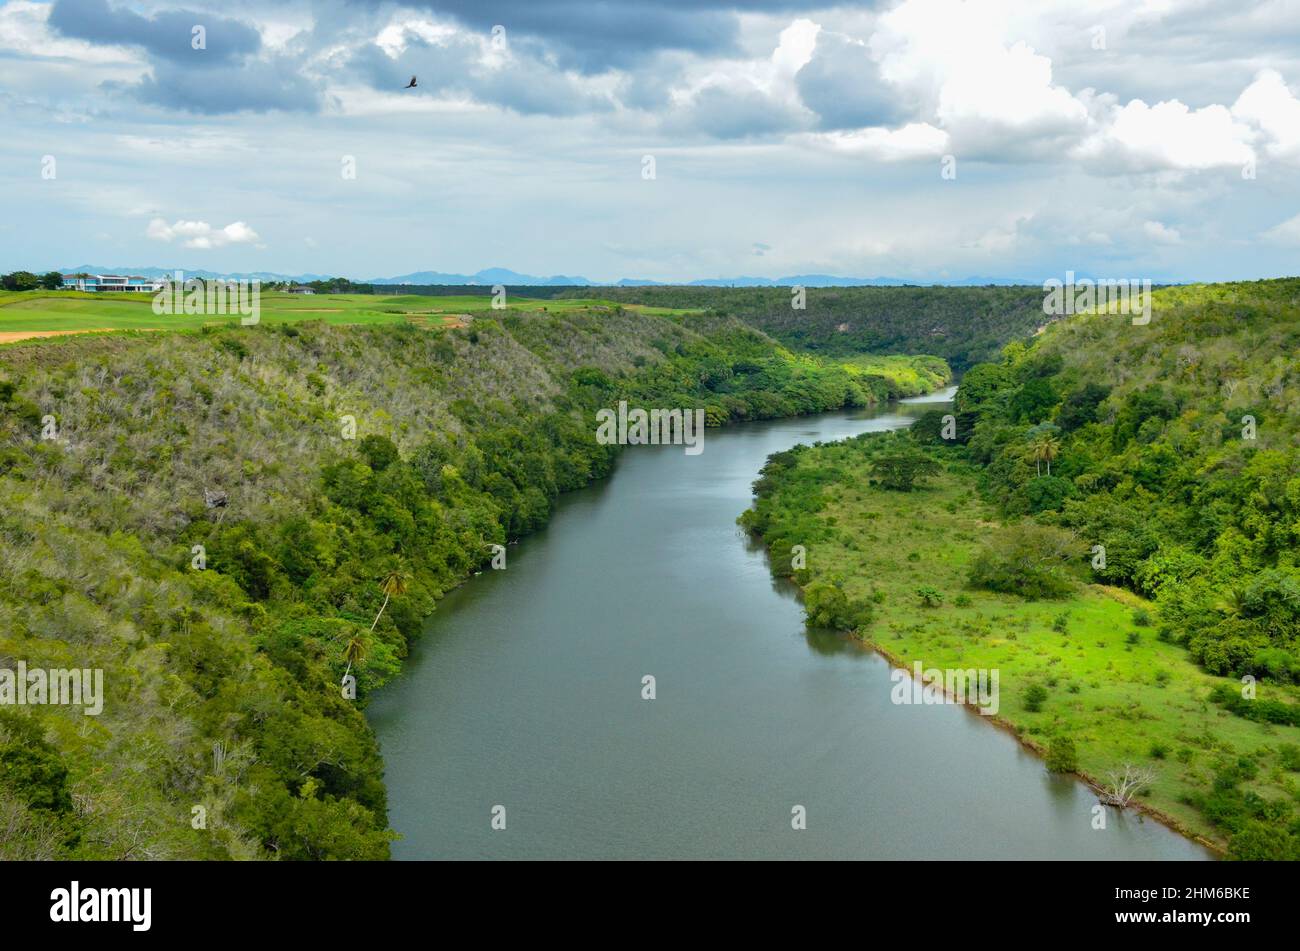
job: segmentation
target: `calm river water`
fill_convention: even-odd
[[[1104,832],[1090,825],[1096,798],[1077,781],[1053,776],[1007,734],[959,706],[894,706],[887,662],[834,633],[806,631],[794,586],[771,579],[764,552],[734,522],[751,501],[751,484],[768,455],[794,445],[901,427],[950,394],[871,409],[708,430],[702,455],[686,456],[681,447],[637,447],[624,452],[611,479],[564,497],[548,529],[509,548],[506,571],[485,571],[442,600],[398,679],[374,700],[368,713],[383,745],[397,858],[1036,858],[1199,859],[1208,853],[1152,821],[1108,810]],[[642,700],[642,677],[654,676],[657,699]],[[791,829],[794,806],[806,809],[806,830]],[[505,830],[491,828],[496,806],[504,806]]]

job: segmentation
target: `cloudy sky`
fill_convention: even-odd
[[[364,278],[427,270],[470,273],[489,266],[602,280],[822,273],[947,281],[982,275],[1040,280],[1066,271],[1161,280],[1254,278],[1300,273],[1300,0],[900,0],[832,5],[814,0],[480,0],[173,3],[129,0],[0,1],[0,270],[99,265],[329,273]]]

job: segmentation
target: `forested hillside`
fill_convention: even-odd
[[[915,387],[916,374],[936,367],[901,361],[902,380],[797,357],[738,321],[709,318],[676,319],[597,308],[560,314],[512,313],[454,330],[305,323],[179,332],[73,337],[0,349],[0,667],[103,668],[107,696],[100,717],[84,716],[77,707],[12,707],[0,712],[0,858],[383,858],[389,846],[381,757],[361,711],[368,694],[395,674],[411,639],[443,593],[492,558],[492,549],[544,524],[559,493],[608,474],[618,448],[594,440],[594,410],[622,399],[652,407],[706,407],[711,424],[865,404]],[[344,698],[340,682],[348,671],[358,676],[358,699]]]
[[[1089,313],[1054,324],[1031,345],[1010,344],[997,361],[975,366],[962,379],[949,432],[938,410],[920,419],[908,437],[874,437],[774,456],[757,486],[758,502],[745,521],[772,545],[774,568],[785,573],[783,554],[792,543],[808,545],[808,568],[795,576],[807,586],[807,612],[815,621],[858,630],[891,654],[942,666],[999,668],[1003,673],[1003,717],[1060,772],[1081,771],[1105,790],[1113,773],[1141,776],[1140,794],[1163,813],[1244,858],[1300,858],[1300,509],[1300,279],[1185,287],[1158,291],[1150,324],[1134,325],[1128,316]],[[903,537],[904,560],[883,540]]]
[[[1151,324],[1138,327],[1122,316],[1090,315],[1063,322],[1031,349],[1010,346],[1001,362],[972,369],[958,395],[959,431],[966,428],[970,458],[984,466],[986,489],[1008,515],[1035,514],[1105,548],[1105,568],[1094,568],[1097,578],[1157,599],[1164,635],[1184,643],[1212,672],[1300,683],[1300,365],[1300,279],[1180,288],[1158,292]],[[1026,455],[1050,462],[1045,472],[1025,464]]]
[[[657,306],[701,308],[738,316],[791,347],[837,356],[868,352],[890,354],[933,354],[944,358],[959,373],[972,364],[995,358],[1005,342],[1030,338],[1047,320],[1043,313],[1043,292],[1039,287],[1004,286],[952,287],[931,286],[806,288],[805,309],[793,308],[790,287],[763,288],[676,287],[579,288],[565,291],[565,296],[598,297]]]

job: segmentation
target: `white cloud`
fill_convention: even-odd
[[[211,249],[233,244],[251,244],[258,240],[257,232],[244,223],[238,221],[216,230],[208,222],[179,220],[170,225],[163,218],[153,218],[145,231],[149,238],[170,243],[179,239],[184,247],[194,249]]]
[[[1244,90],[1232,107],[1232,115],[1260,127],[1265,153],[1271,157],[1292,160],[1300,160],[1300,101],[1292,93],[1280,74],[1273,70],[1262,70],[1253,83]]]
[[[669,97],[678,112],[678,119],[669,119],[668,128],[675,129],[681,126],[681,116],[698,110],[707,115],[719,108],[767,112],[773,129],[788,128],[791,123],[804,124],[811,116],[798,95],[794,77],[812,58],[821,28],[816,22],[801,18],[793,21],[779,33],[776,46],[768,58],[710,61],[686,69],[683,81],[670,90]],[[753,116],[755,128],[763,128],[764,123]]]
[[[1300,245],[1300,214],[1297,215],[1267,230],[1261,235],[1264,239],[1274,243],[1290,245]]]
[[[1262,0],[1223,19],[1226,0],[899,0],[795,9],[774,4],[741,4],[735,44],[724,35],[730,12],[698,44],[644,51],[636,34],[619,47],[592,28],[555,43],[543,17],[534,33],[512,25],[510,48],[491,59],[488,28],[413,4],[237,5],[279,59],[322,90],[320,114],[230,112],[214,120],[123,95],[152,66],[141,48],[83,43],[47,27],[48,3],[0,0],[0,190],[14,200],[0,228],[0,270],[96,261],[172,264],[157,257],[199,248],[211,268],[259,267],[360,277],[425,269],[471,272],[492,263],[536,273],[583,273],[597,279],[820,272],[856,275],[1032,277],[1041,273],[1148,273],[1174,280],[1294,273],[1300,224],[1300,166],[1300,54],[1286,0]],[[292,235],[261,256],[252,227],[213,219],[256,206]],[[115,9],[215,9],[205,0],[110,0]],[[37,192],[31,156],[58,154],[60,179]],[[359,183],[340,180],[336,156],[356,153],[365,172]],[[592,225],[556,237],[544,228],[557,211]],[[963,185],[941,184],[940,155],[956,155]],[[640,180],[638,158],[649,151],[660,158],[656,184]],[[601,0],[574,0],[564,8],[574,16],[609,6]],[[1253,154],[1262,166],[1255,184],[1237,174]],[[1107,50],[1091,47],[1093,24],[1106,25]],[[572,57],[569,41],[609,56]],[[521,225],[505,234],[491,224],[507,217]],[[202,206],[192,202],[195,180],[205,182]],[[412,71],[420,75],[418,91],[401,91]],[[294,147],[310,134],[314,159]],[[173,220],[180,210],[213,222]]]
[[[391,58],[395,59],[405,51],[411,36],[433,45],[443,45],[458,32],[454,27],[422,18],[404,20],[395,18],[375,36],[375,43]]]
[[[811,60],[821,28],[819,24],[807,19],[802,18],[794,21],[780,35],[778,45],[770,58],[777,75],[786,80],[790,79],[805,65]]]
[[[837,152],[888,161],[940,156],[950,152],[949,134],[927,123],[912,123],[895,130],[875,127],[849,132],[836,132],[806,135],[805,141]]]
[[[951,0],[907,0],[883,16],[870,42],[885,79],[900,86],[926,105],[940,125],[951,134],[957,155],[997,155],[1002,159],[1017,159],[1061,136],[1077,137],[1086,130],[1088,108],[1063,87],[1052,83],[1052,61],[1022,41],[1007,42],[1008,13],[993,8]]]
[[[1178,230],[1167,226],[1159,221],[1147,220],[1143,225],[1143,233],[1153,241],[1165,244],[1176,244],[1181,242],[1182,238]]]
[[[1235,120],[1226,107],[1216,104],[1193,110],[1178,100],[1158,102],[1153,106],[1136,99],[1110,113],[1104,126],[1082,143],[1075,154],[1087,163],[1129,171],[1198,170],[1229,166],[1243,166],[1255,157],[1250,142],[1254,135],[1246,125]]]

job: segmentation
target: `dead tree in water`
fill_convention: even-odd
[[[1127,807],[1134,798],[1155,781],[1157,774],[1154,769],[1135,767],[1131,764],[1126,763],[1122,772],[1110,772],[1100,798],[1102,803],[1122,808]]]

